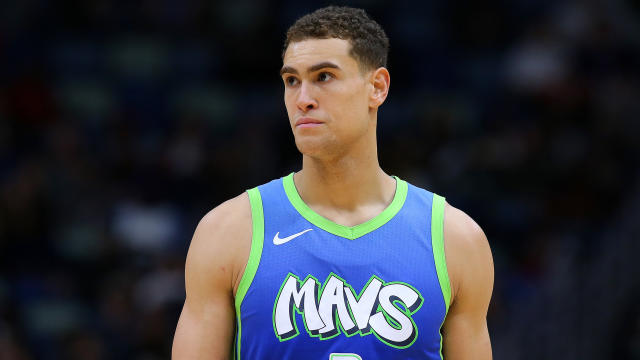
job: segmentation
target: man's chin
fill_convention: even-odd
[[[331,147],[327,141],[323,141],[320,139],[314,139],[306,138],[304,139],[296,139],[296,146],[300,152],[305,156],[308,156],[314,158],[324,158],[330,155],[330,151]]]

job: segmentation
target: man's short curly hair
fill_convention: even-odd
[[[351,46],[350,55],[359,63],[362,72],[381,67],[386,67],[389,48],[389,40],[384,31],[378,23],[371,19],[364,10],[348,7],[329,6],[317,10],[300,18],[288,29],[282,55],[283,59],[288,46],[292,43],[310,39],[320,39],[337,38],[350,41]]]

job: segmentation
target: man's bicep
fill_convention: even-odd
[[[486,317],[480,317],[474,314],[456,311],[454,304],[451,308],[444,325],[443,330],[443,352],[445,360],[468,360],[473,359],[484,360],[488,360],[492,358],[490,339],[486,321]]]
[[[222,299],[213,299],[203,306],[194,306],[187,298],[180,317],[173,342],[172,358],[177,360],[186,359],[230,359],[232,351],[234,330],[234,317],[233,302]]]
[[[443,351],[446,360],[488,360],[492,358],[491,346],[486,317],[491,294],[493,279],[493,272],[486,269],[482,270],[476,269],[474,276],[467,276],[451,306],[443,327]]]
[[[243,222],[238,223],[237,219],[244,216],[236,211],[230,213],[223,208],[213,211],[204,217],[198,226],[191,242],[185,267],[186,300],[179,320],[174,339],[172,354],[174,359],[227,359],[231,358],[234,334],[235,314],[233,293],[234,275],[234,254],[237,253],[235,243],[239,242],[237,229],[245,227]]]
[[[447,261],[456,279],[455,294],[453,301],[443,327],[443,351],[446,360],[459,360],[476,359],[485,360],[492,359],[490,339],[487,326],[486,318],[493,288],[494,274],[493,262],[490,248],[486,237],[478,225],[464,213],[450,206],[445,216],[445,246],[447,254]]]

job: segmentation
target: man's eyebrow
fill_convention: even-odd
[[[331,62],[326,61],[313,65],[307,69],[307,72],[312,72],[325,68],[330,68],[341,69],[339,66]],[[288,66],[283,66],[280,71],[280,76],[281,76],[285,73],[297,74],[299,73],[295,68]]]
[[[295,68],[288,66],[283,66],[280,71],[280,76],[281,76],[285,73],[298,74],[298,72]]]
[[[310,69],[306,70],[309,72],[313,72],[324,68],[332,68],[339,69],[341,68],[337,65],[331,62],[326,61],[314,65],[308,68]]]

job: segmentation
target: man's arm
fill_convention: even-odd
[[[445,208],[444,233],[445,245],[445,253],[452,291],[452,302],[443,327],[443,355],[446,360],[492,360],[491,346],[486,318],[493,287],[494,275],[494,270],[491,252],[487,239],[482,230],[470,217],[463,212],[447,204]]]
[[[188,253],[185,268],[186,299],[178,323],[173,343],[172,358],[176,360],[197,359],[230,359],[233,345],[235,317],[234,295],[248,258],[251,241],[251,213],[247,193],[243,194],[222,204],[203,217],[196,229]]]

